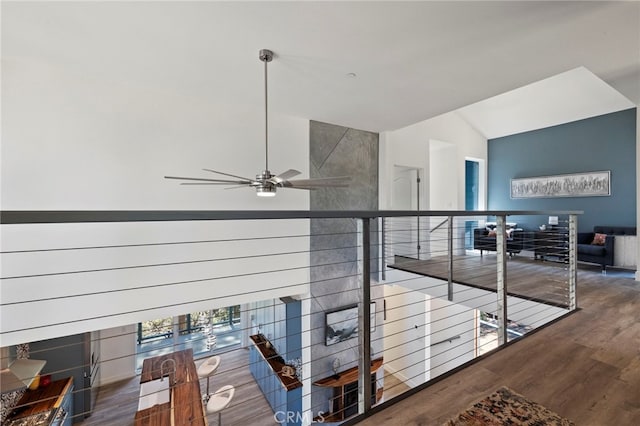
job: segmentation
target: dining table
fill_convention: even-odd
[[[141,391],[145,383],[161,380],[169,380],[169,401],[155,404],[138,410],[135,415],[134,426],[203,426],[207,425],[206,413],[202,401],[200,385],[192,349],[186,349],[148,358],[143,361],[142,370],[140,378]]]

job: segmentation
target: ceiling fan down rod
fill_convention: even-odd
[[[264,62],[264,82],[265,104],[265,171],[269,171],[268,160],[268,101],[267,66],[268,62],[271,62],[273,58],[273,52],[267,49],[263,49],[259,51],[259,56],[260,60]]]

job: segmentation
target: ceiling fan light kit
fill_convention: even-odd
[[[276,194],[276,189],[275,187],[267,186],[258,186],[260,187],[256,187],[256,195],[260,197],[274,197]]]
[[[268,162],[268,96],[267,73],[267,64],[273,60],[274,55],[272,51],[267,49],[263,49],[259,51],[259,58],[264,64],[265,122],[265,167],[264,171],[256,176],[255,180],[239,176],[210,169],[202,169],[205,171],[238,179],[238,180],[189,177],[165,176],[166,179],[174,179],[183,181],[180,185],[236,185],[224,189],[233,189],[241,187],[246,187],[255,188],[257,195],[261,197],[275,197],[278,187],[308,190],[312,190],[324,187],[347,187],[351,177],[347,176],[312,179],[290,180],[289,179],[300,174],[298,170],[290,169],[278,175],[274,175],[269,171]]]

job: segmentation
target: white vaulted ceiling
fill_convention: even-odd
[[[576,119],[630,107],[640,102],[640,2],[531,2],[527,1],[489,2],[88,2],[2,2],[2,67],[11,66],[11,61],[25,61],[72,70],[77,78],[129,85],[174,94],[196,96],[223,109],[241,109],[262,105],[262,65],[258,60],[258,51],[265,47],[277,53],[269,67],[270,107],[277,112],[372,131],[393,130],[470,105],[461,113],[488,138],[530,129],[548,122],[540,119],[552,104],[561,120]],[[575,78],[560,78],[501,99],[493,97],[572,70]]]

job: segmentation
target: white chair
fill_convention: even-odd
[[[221,417],[221,413],[230,403],[235,393],[235,388],[231,385],[226,385],[216,390],[213,394],[209,395],[209,399],[206,406],[207,414],[213,414],[218,413],[218,426],[222,426]]]
[[[216,371],[220,364],[221,360],[220,356],[212,356],[206,360],[198,367],[197,372],[199,378],[201,379],[207,377],[207,386],[206,391],[205,398],[208,398],[209,394],[210,378]]]

